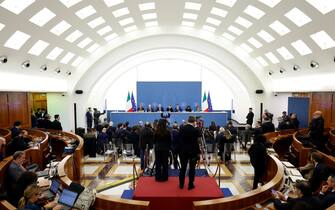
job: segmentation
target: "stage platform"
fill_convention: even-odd
[[[193,201],[207,200],[210,199],[221,198],[224,196],[221,190],[216,182],[215,178],[207,177],[196,177],[195,182],[195,188],[191,190],[187,190],[188,178],[185,179],[185,184],[184,189],[179,189],[179,177],[169,177],[169,180],[165,182],[156,182],[154,177],[141,177],[138,182],[136,189],[135,188],[133,199],[136,200],[150,201],[150,210],[193,210]]]

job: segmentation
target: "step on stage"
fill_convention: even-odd
[[[179,189],[179,177],[169,177],[168,181],[164,182],[156,182],[154,177],[141,177],[138,182],[134,194],[133,199],[136,200],[150,201],[150,210],[193,210],[193,201],[207,200],[210,199],[221,198],[224,196],[217,183],[216,182],[215,178],[207,177],[195,177],[195,188],[191,190],[187,190],[188,184],[188,178],[185,179],[185,184],[184,189]]]

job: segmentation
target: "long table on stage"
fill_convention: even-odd
[[[113,121],[114,125],[128,121],[130,125],[130,126],[137,125],[139,121],[148,122],[152,122],[157,119],[161,119],[161,112],[119,112],[107,111],[107,114],[108,120]],[[209,126],[211,122],[212,121],[213,121],[218,125],[222,126],[227,124],[228,120],[228,113],[223,111],[221,112],[169,112],[170,114],[170,118],[169,120],[171,123],[176,122],[180,124],[183,120],[187,121],[187,120],[190,115],[195,116],[201,116],[205,123],[205,126]],[[166,113],[165,111],[164,114]]]

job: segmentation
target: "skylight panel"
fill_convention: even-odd
[[[84,19],[96,13],[96,11],[92,5],[90,5],[88,6],[84,8],[83,8],[75,13],[79,18]]]
[[[195,23],[190,21],[182,21],[181,25],[184,26],[190,27],[194,27],[195,25]]]
[[[208,25],[205,25],[201,28],[204,30],[211,32],[215,32],[216,28]]]
[[[244,11],[244,13],[245,13],[254,18],[258,20],[261,18],[265,15],[265,14],[266,13],[261,10],[251,5],[248,5]]]
[[[109,26],[106,26],[97,31],[97,33],[101,36],[102,36],[110,32],[111,30],[112,32],[112,30],[111,26],[107,25]]]
[[[105,18],[99,17],[97,18],[96,18],[88,23],[89,26],[93,29],[99,26],[100,25],[105,23],[106,21],[103,19]]]
[[[288,48],[282,47],[278,49],[277,48],[277,52],[286,60],[292,59],[295,57],[286,49]]]
[[[263,57],[259,56],[255,58],[257,59],[256,60],[264,67],[268,66],[268,64]]]
[[[46,8],[43,9],[37,13],[31,18],[30,19],[29,21],[41,27],[43,26],[53,18],[56,16],[53,12]]]
[[[155,8],[155,3],[153,2],[149,2],[151,3],[147,3],[139,4],[139,9],[142,11],[150,10],[154,10]]]
[[[127,7],[126,7],[119,9],[112,12],[113,14],[116,18],[126,15],[130,13]]]
[[[324,31],[320,31],[316,33],[311,35],[310,36],[317,45],[323,50],[334,47],[335,45],[335,41]]]
[[[57,58],[63,51],[64,50],[58,47],[55,47],[47,56],[46,58],[50,60],[54,60],[57,59]]]
[[[230,34],[225,32],[225,33],[222,34],[223,37],[231,41],[233,41],[237,38],[235,37],[234,36]]]
[[[144,20],[158,19],[157,18],[157,14],[155,13],[146,13],[148,14],[143,14],[142,16]]]
[[[184,19],[188,19],[195,20],[197,19],[198,15],[193,13],[184,13],[183,16]]]
[[[74,53],[70,52],[68,52],[61,60],[60,62],[64,64],[66,64],[76,55]]]
[[[0,24],[0,32],[5,26],[5,25],[1,23]]]
[[[257,0],[268,6],[272,8],[276,6],[280,1],[281,3],[281,0]]]
[[[17,15],[19,14],[28,7],[36,1],[34,0],[4,0],[0,5],[2,7]]]
[[[89,51],[87,52],[92,53],[99,48],[99,45],[96,43],[94,44],[86,50]]]
[[[4,45],[5,47],[17,50],[19,50],[31,36],[27,34],[20,31],[16,31],[6,42]]]
[[[79,56],[72,62],[72,64],[71,65],[75,67],[79,66],[80,63],[84,60],[83,57]]]
[[[238,28],[234,26],[229,26],[228,29],[229,31],[239,36],[240,35],[244,32]]]
[[[118,34],[114,33],[113,33],[105,37],[103,38],[108,42],[118,37]]]
[[[221,24],[221,20],[216,19],[214,18],[208,17],[206,20],[206,22],[212,24],[216,26],[219,26]]]
[[[290,29],[288,28],[283,24],[277,20],[275,21],[271,24],[268,26],[276,32],[281,36],[282,36],[290,32]]]
[[[119,4],[124,3],[124,0],[104,0],[104,1],[108,8],[109,7],[115,6]]]
[[[299,27],[300,27],[312,21],[307,15],[297,8],[293,8],[293,9],[286,13],[285,16],[286,17]]]
[[[60,2],[68,8],[69,8],[82,1],[83,0],[59,0]]]
[[[249,28],[253,23],[246,19],[241,17],[239,17],[234,21],[237,23],[246,28]]]
[[[221,17],[227,17],[225,16],[229,13],[228,12],[222,9],[214,7],[214,8],[211,9],[210,13]]]
[[[86,46],[92,42],[92,39],[91,39],[87,37],[88,38],[86,38],[80,42],[77,46],[81,48],[85,48]]]
[[[131,26],[124,28],[124,30],[126,33],[130,33],[129,32],[137,30],[137,26],[136,25],[132,25],[134,26]]]
[[[274,37],[267,32],[263,30],[262,30],[256,34],[258,35],[258,36],[262,38],[262,39],[268,43],[269,43],[275,40]]]
[[[253,49],[248,45],[244,43],[243,43],[239,46],[246,51],[248,53],[254,52],[253,51]]]
[[[185,2],[185,9],[196,10],[200,10],[201,8],[201,4],[199,3],[189,2]]]
[[[70,24],[63,20],[50,30],[50,32],[58,36],[59,36],[70,28],[71,26]]]
[[[75,41],[83,35],[83,33],[78,30],[75,31],[69,35],[67,36],[65,40],[69,41],[71,43],[75,42]]]
[[[248,42],[254,46],[255,48],[259,48],[263,46],[263,44],[259,42],[259,41],[252,37],[248,39]]]
[[[291,44],[298,52],[301,56],[302,56],[312,53],[312,50],[301,40],[297,40],[296,42],[292,42]]]
[[[217,3],[222,4],[229,7],[233,7],[236,2],[236,0],[216,0]]]
[[[305,0],[314,7],[320,12],[325,15],[326,14],[334,10],[335,8],[335,1],[331,0]]]
[[[145,26],[148,27],[158,26],[158,22],[156,21],[149,21],[151,22],[147,22],[146,21]]]
[[[36,42],[28,52],[28,53],[33,55],[38,56],[49,46],[49,43],[48,43],[44,41],[40,40]]]
[[[279,63],[279,59],[271,52],[269,52],[265,54],[266,57],[274,64],[275,64]]]
[[[134,23],[134,19],[132,18],[128,18],[124,19],[120,21],[119,22],[120,25],[123,26],[133,23]]]

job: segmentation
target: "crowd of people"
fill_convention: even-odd
[[[201,110],[199,106],[197,105],[196,104],[194,111],[192,108],[190,105],[187,105],[183,108],[178,104],[175,105],[175,107],[172,107],[172,105],[168,105],[165,109],[161,104],[159,104],[156,106],[155,107],[150,104],[148,104],[146,108],[144,107],[142,103],[140,103],[136,111],[139,112],[165,112],[163,111],[170,112],[184,112],[182,111],[188,112],[197,111],[195,112],[200,112]]]
[[[62,131],[63,129],[60,120],[60,115],[58,114],[54,115],[54,119],[55,120],[51,121],[51,115],[47,113],[47,111],[43,108],[41,109],[39,108],[35,111],[37,112],[33,111],[32,110],[31,117],[32,128],[41,128],[54,130],[58,130]]]

